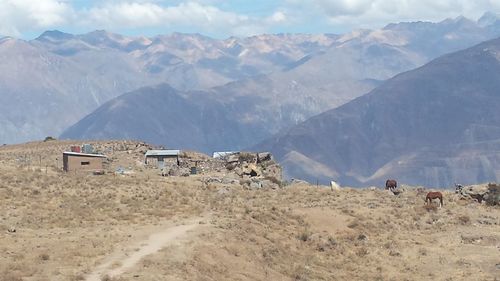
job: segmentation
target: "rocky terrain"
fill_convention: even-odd
[[[48,141],[0,147],[0,252],[0,280],[272,280],[495,280],[499,273],[498,246],[500,239],[500,208],[454,192],[444,190],[444,207],[438,208],[435,202],[426,206],[424,200],[427,190],[422,187],[410,187],[403,182],[404,191],[397,196],[380,188],[353,189],[345,187],[334,191],[328,187],[294,183],[275,188],[269,187],[251,188],[244,182],[218,181],[228,177],[227,166],[217,165],[201,154],[193,152],[183,154],[183,159],[205,159],[205,170],[196,175],[162,177],[158,170],[143,166],[143,152],[151,147],[146,143],[127,141],[105,141],[93,143],[97,151],[108,153],[108,173],[102,175],[62,173],[56,160],[62,151],[79,142]],[[232,157],[242,161],[253,161],[252,153]],[[116,170],[119,165],[127,171]],[[471,188],[465,185],[465,193]]]
[[[495,39],[462,51],[440,57],[422,67],[396,76],[369,93],[345,105],[318,115],[261,144],[256,148],[272,151],[285,168],[285,174],[314,182],[318,179],[325,182],[333,179],[348,185],[358,186],[371,185],[392,177],[396,177],[410,184],[443,188],[458,183],[495,182],[500,180],[500,165],[498,151],[500,137],[499,122],[500,95],[498,91],[500,78],[499,39]]]

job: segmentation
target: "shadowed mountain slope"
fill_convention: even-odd
[[[47,31],[35,40],[28,41],[6,38],[0,40],[0,96],[4,106],[0,120],[0,143],[20,142],[58,135],[67,128],[111,99],[144,86],[166,83],[181,91],[206,90],[219,103],[234,111],[237,122],[244,120],[246,126],[258,128],[258,136],[264,138],[297,124],[321,112],[341,105],[371,90],[382,82],[401,72],[413,69],[446,52],[454,51],[500,35],[498,20],[490,19],[479,23],[461,17],[436,23],[410,23],[392,24],[381,30],[358,30],[341,36],[328,34],[277,34],[219,40],[196,34],[184,34],[176,33],[148,38],[144,37],[129,37],[102,31],[96,31],[80,35],[74,35],[56,31]],[[80,134],[83,139],[93,136]]]
[[[253,143],[253,138],[257,132],[250,127],[243,125],[222,109],[223,105],[209,98],[205,92],[191,92],[188,98],[184,92],[178,91],[166,84],[162,84],[154,87],[145,87],[123,95],[106,103],[97,110],[84,118],[78,123],[66,130],[60,138],[75,138],[79,135],[91,136],[92,139],[131,139],[142,140],[157,144],[162,144],[171,147],[181,147],[185,149],[197,149],[207,152],[233,147],[241,143],[248,145]]]
[[[383,184],[386,178],[396,178],[405,183],[441,187],[448,186],[454,182],[470,183],[500,180],[500,55],[500,39],[496,39],[465,50],[441,57],[418,69],[396,76],[371,92],[344,105],[316,116],[290,129],[287,133],[279,135],[260,144],[258,148],[272,151],[284,164],[288,176],[314,180],[319,179],[324,181],[335,179],[344,184],[356,185]],[[308,163],[308,167],[315,165],[323,169],[300,169],[295,163]]]

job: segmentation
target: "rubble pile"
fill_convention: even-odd
[[[272,155],[269,152],[259,153],[239,152],[219,158],[209,158],[202,159],[197,157],[197,161],[189,159],[190,163],[196,162],[197,171],[201,174],[214,174],[204,179],[205,184],[217,183],[226,184],[241,184],[245,187],[251,189],[271,188],[275,189],[281,187],[282,169],[273,159]],[[181,159],[181,167],[185,167],[186,159]]]
[[[500,185],[495,183],[490,183],[486,184],[465,186],[457,185],[456,193],[460,194],[464,199],[468,199],[475,200],[480,203],[485,202],[490,205],[500,205]]]

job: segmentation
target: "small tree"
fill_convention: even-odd
[[[47,136],[44,140],[44,142],[52,141],[57,140],[55,138],[51,136]]]

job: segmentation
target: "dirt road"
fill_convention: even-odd
[[[122,252],[115,253],[105,259],[105,262],[98,267],[86,277],[85,281],[100,281],[103,276],[115,277],[122,274],[137,264],[140,260],[148,255],[153,254],[180,238],[186,235],[189,231],[193,230],[199,226],[199,221],[191,221],[184,225],[171,226],[158,232],[153,233],[145,240],[141,241],[137,241],[137,247],[133,247],[134,251]]]

